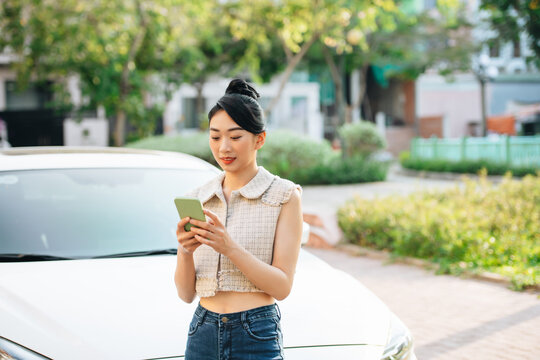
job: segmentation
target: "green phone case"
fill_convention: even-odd
[[[206,218],[200,201],[198,198],[188,197],[175,197],[174,201],[178,212],[181,219],[189,216],[194,219],[206,222]],[[188,222],[184,227],[185,231],[190,231],[192,224]]]

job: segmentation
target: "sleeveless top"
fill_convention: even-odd
[[[240,189],[232,191],[227,205],[222,188],[222,182],[225,176],[225,170],[213,179],[189,192],[184,195],[199,198],[204,208],[213,211],[224,225],[231,238],[263,262],[271,264],[273,256],[273,248],[275,232],[278,218],[282,205],[288,202],[294,189],[298,188],[301,195],[302,191],[301,186],[291,181],[272,174],[262,166],[258,166],[258,172],[249,182]],[[217,291],[261,292],[232,262],[229,258],[217,252],[208,245],[202,244],[193,253],[196,276],[196,292],[198,297],[207,297],[215,295]]]

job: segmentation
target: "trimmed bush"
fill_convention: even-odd
[[[334,156],[334,152],[328,140],[324,140],[320,142],[294,132],[286,130],[275,130],[267,134],[266,142],[258,152],[257,157],[258,163],[271,172],[287,179],[291,178],[293,172],[303,168],[310,168],[320,164],[327,164]]]
[[[264,145],[257,153],[258,164],[263,166],[272,173],[303,185],[316,184],[334,184],[355,183],[373,181],[383,181],[386,177],[389,164],[356,155],[349,158],[343,158],[340,151],[334,151],[327,140],[317,141],[288,130],[275,130],[268,134]],[[158,135],[127,144],[126,147],[183,152],[203,159],[219,167],[214,159],[209,146],[208,134],[204,131],[195,134],[172,136]]]
[[[318,164],[312,167],[306,168],[299,168],[292,172],[289,179],[303,185],[332,184],[341,184],[356,183],[378,181],[385,181],[390,162],[379,162],[367,159],[361,156],[356,156],[343,159],[339,152],[336,152],[333,158],[326,164]]]
[[[337,129],[340,138],[344,156],[346,157],[350,157],[358,155],[360,156],[367,157],[373,153],[386,147],[386,141],[379,133],[376,127],[373,123],[366,121],[361,121],[357,123],[346,124]]]
[[[213,156],[209,146],[209,137],[207,133],[201,132],[192,134],[172,136],[160,135],[149,137],[133,142],[126,144],[125,147],[145,149],[181,152],[192,155],[200,158],[218,167],[218,165]]]
[[[509,166],[497,162],[486,160],[475,160],[453,161],[442,159],[427,159],[411,158],[409,151],[404,151],[400,153],[399,159],[402,166],[407,169],[441,172],[464,173],[476,174],[482,169],[486,169],[489,175],[504,175],[508,170],[515,176],[522,177],[528,174],[534,175],[539,169],[536,167],[525,167]]]
[[[391,196],[368,201],[356,195],[338,210],[338,223],[347,241],[365,246],[389,250],[398,256],[410,256],[427,259],[439,264],[439,272],[459,274],[464,271],[490,271],[509,277],[517,290],[540,282],[540,233],[537,228],[540,223],[540,176],[527,175],[521,180],[512,179],[508,173],[497,187],[486,180],[485,171],[478,182],[465,178],[461,185],[444,191],[419,192],[404,196]]]

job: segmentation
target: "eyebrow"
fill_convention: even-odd
[[[232,132],[230,131],[237,130],[244,130],[243,128],[239,127],[234,127],[229,129],[226,131]],[[213,128],[211,126],[210,130],[219,132],[219,129]]]

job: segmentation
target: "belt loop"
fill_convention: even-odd
[[[247,330],[248,329],[247,320],[246,322],[247,316],[247,311],[242,311],[240,315],[240,317],[243,328]]]
[[[201,326],[207,313],[207,309],[201,306],[202,311],[198,321],[198,325]]]
[[[277,303],[274,303],[276,309],[278,313],[278,317],[281,321],[281,312]]]

